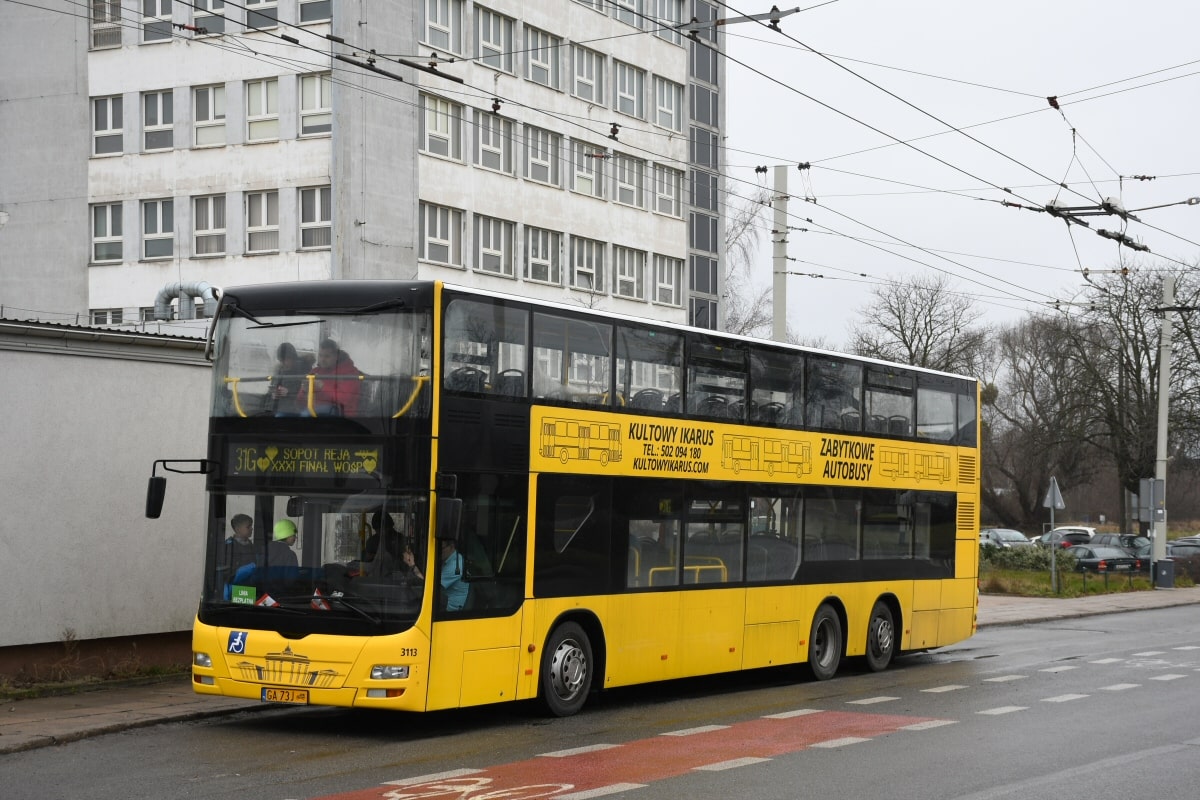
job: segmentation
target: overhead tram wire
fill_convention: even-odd
[[[1023,168],[1045,180],[1054,180],[1030,166],[965,132],[965,130],[951,124],[860,74],[835,60],[816,50],[787,33],[776,29],[757,21],[760,26],[769,30],[774,30],[781,35],[801,46],[855,77],[916,111],[945,126],[952,132],[956,132],[993,153]],[[939,158],[917,148],[912,148],[917,151],[944,164],[967,174],[966,171],[952,165]],[[737,14],[743,14],[722,0],[712,0],[717,4]],[[866,126],[879,133],[883,133],[871,125]],[[1076,192],[1082,198],[1093,199],[1080,193]],[[804,96],[809,97],[793,88],[791,89]],[[859,120],[854,120],[860,124],[867,124]],[[899,141],[896,137],[884,134]],[[835,110],[828,106],[824,106],[831,110]]]

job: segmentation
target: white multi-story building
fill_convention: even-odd
[[[89,3],[41,0],[42,8],[5,3],[0,34],[0,145],[0,318],[87,319],[96,324],[135,324],[153,317],[155,301],[181,295],[177,316],[190,317],[198,287],[331,278],[430,278],[718,328],[718,259],[722,240],[717,181],[721,122],[719,28],[680,32],[682,22],[716,20],[718,8],[706,0],[390,0],[93,0]]]

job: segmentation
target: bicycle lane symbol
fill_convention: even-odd
[[[520,786],[496,786],[493,778],[482,776],[468,777],[455,777],[412,784],[386,792],[381,797],[385,800],[536,800],[564,794],[574,788],[572,784],[551,783]]]

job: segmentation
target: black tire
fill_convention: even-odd
[[[834,677],[840,665],[843,649],[844,636],[838,615],[828,604],[822,604],[814,616],[809,638],[808,669],[814,679],[824,681]]]
[[[571,716],[579,711],[586,701],[593,678],[594,665],[591,645],[586,633],[577,623],[566,622],[554,629],[548,638],[543,652],[540,679],[540,698],[548,713],[558,717]]]
[[[866,651],[866,664],[871,671],[878,672],[885,670],[890,664],[895,654],[897,643],[893,616],[889,607],[883,601],[877,601],[871,613],[867,634]]]

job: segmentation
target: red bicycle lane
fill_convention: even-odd
[[[812,747],[836,747],[849,745],[907,728],[918,730],[951,722],[921,717],[869,714],[802,709],[730,725],[716,725],[664,733],[654,737],[618,744],[601,744],[542,754],[526,760],[483,768],[465,768],[443,773],[396,780],[371,788],[325,796],[316,800],[529,800],[540,798],[559,800],[582,800],[614,794],[697,770],[717,771],[751,764]]]

